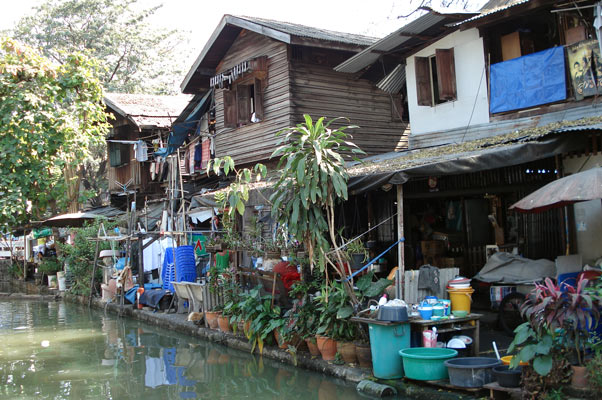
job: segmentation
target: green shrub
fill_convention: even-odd
[[[74,245],[63,244],[59,243],[60,254],[59,261],[68,265],[68,269],[73,279],[73,283],[70,290],[73,294],[88,296],[90,293],[90,282],[95,254],[94,254],[96,242],[88,239],[97,237],[98,229],[101,222],[104,222],[105,229],[109,232],[118,225],[117,222],[109,222],[105,220],[95,220],[87,223],[81,228],[73,228],[74,238]],[[99,244],[99,251],[111,248],[110,242],[102,240]],[[96,275],[96,282],[101,282],[102,278],[102,268],[97,268]]]

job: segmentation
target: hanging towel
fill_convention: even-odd
[[[440,286],[439,281],[440,281],[439,274],[439,270],[437,267],[426,264],[419,268],[418,289],[428,289],[433,292],[434,295],[439,295]]]
[[[148,148],[146,143],[142,140],[138,140],[134,145],[135,154],[136,156],[136,160],[140,162],[143,162],[148,160]]]

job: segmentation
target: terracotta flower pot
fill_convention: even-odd
[[[217,318],[217,320],[220,331],[225,332],[231,332],[231,327],[229,322],[229,318],[228,316],[224,316],[220,314]]]
[[[340,354],[345,363],[352,364],[357,364],[356,349],[355,344],[351,342],[337,342],[337,350]]]
[[[320,352],[318,348],[317,343],[312,340],[311,338],[306,338],[305,341],[307,345],[309,351],[312,356],[320,356]]]
[[[367,368],[372,368],[372,358],[370,344],[356,343],[355,346],[357,359],[360,367]]]
[[[243,321],[239,321],[237,324],[237,334],[242,335],[244,336],[245,322]]]
[[[334,360],[337,351],[337,347],[336,343],[337,343],[334,339],[324,336],[316,335],[317,346],[322,356],[322,360],[329,361]]]
[[[218,327],[218,317],[221,313],[220,312],[212,311],[208,311],[205,313],[205,317],[210,328],[213,329],[217,329]]]
[[[280,333],[278,329],[274,329],[273,333],[276,345],[281,349],[287,349],[288,347],[289,342],[286,342],[282,341],[282,343],[281,344],[282,337],[281,339]]]
[[[572,372],[571,381],[571,386],[578,389],[586,389],[589,385],[587,373],[587,370],[585,366],[579,366],[571,365]]]

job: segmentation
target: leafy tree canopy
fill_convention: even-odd
[[[0,230],[26,221],[31,218],[40,218],[48,206],[59,206],[66,200],[64,194],[68,183],[63,177],[63,171],[74,167],[88,154],[90,146],[103,140],[108,128],[107,115],[104,110],[102,86],[98,74],[100,67],[94,59],[80,53],[65,56],[63,64],[57,65],[33,50],[10,39],[0,39],[0,172]]]
[[[138,0],[48,0],[37,8],[33,15],[22,18],[17,24],[12,34],[15,38],[35,48],[40,48],[45,56],[59,63],[65,62],[68,53],[88,50],[92,56],[101,61],[105,69],[100,78],[108,92],[171,94],[177,93],[182,73],[175,52],[182,39],[175,29],[169,31],[154,29],[148,20],[161,5],[140,11],[136,11]]]

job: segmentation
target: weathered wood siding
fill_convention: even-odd
[[[406,132],[407,124],[393,118],[391,98],[388,94],[380,90],[368,80],[356,79],[350,74],[339,73],[326,66],[313,65],[303,62],[291,61],[291,91],[293,120],[294,124],[301,122],[304,114],[310,114],[314,119],[324,116],[328,118],[341,117],[348,117],[351,123],[361,128],[348,131],[353,134],[353,142],[370,155],[388,152],[407,148],[409,128]]]
[[[289,126],[291,122],[290,116],[289,75],[287,56],[287,45],[258,34],[243,30],[226,55],[217,70],[219,74],[243,61],[257,57],[268,56],[268,78],[263,97],[264,113],[263,121],[246,125],[238,128],[224,128],[224,115],[223,90],[218,89],[215,94],[217,133],[215,141],[216,157],[231,156],[239,165],[261,161],[269,158],[276,146],[277,140],[275,136],[276,132]]]
[[[132,178],[132,183],[127,187],[130,189],[141,189],[142,182],[140,169],[141,163],[136,161],[134,152],[133,145],[128,145],[128,163],[119,167],[111,167],[107,152],[108,180],[109,193],[115,193],[123,191],[117,183],[125,184]],[[112,123],[114,130],[119,130],[119,134],[108,139],[121,140],[138,140],[138,132],[137,128],[124,118],[116,115],[116,120]]]

